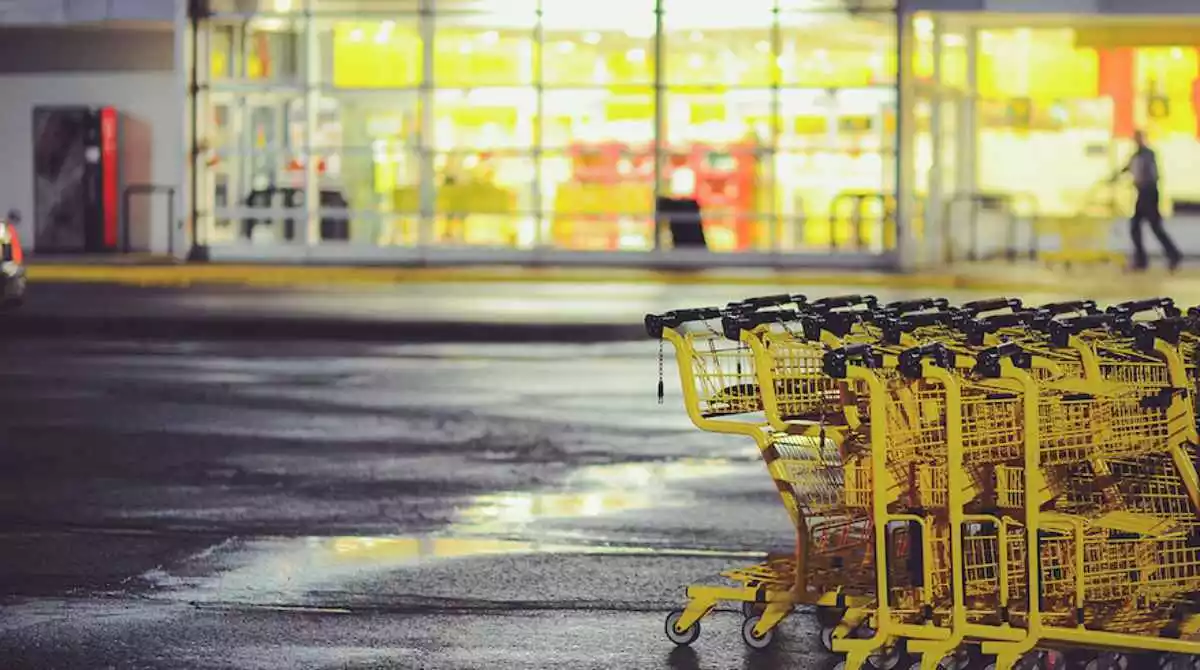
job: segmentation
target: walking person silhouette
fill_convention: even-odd
[[[1156,154],[1147,144],[1144,132],[1140,130],[1135,132],[1133,139],[1137,147],[1129,162],[1111,181],[1115,182],[1122,174],[1130,174],[1137,192],[1137,197],[1134,212],[1130,220],[1130,233],[1134,249],[1132,270],[1138,272],[1146,270],[1148,262],[1143,240],[1142,223],[1148,222],[1151,230],[1166,254],[1169,271],[1176,271],[1182,260],[1182,255],[1163,226],[1163,219],[1160,210],[1159,175]]]

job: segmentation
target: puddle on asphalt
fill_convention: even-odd
[[[539,520],[590,517],[685,504],[690,500],[684,482],[720,477],[748,464],[720,459],[589,466],[578,471],[557,490],[480,496],[460,512],[460,521],[439,534],[426,536],[269,538],[233,541],[197,556],[179,568],[179,576],[160,569],[142,576],[151,586],[168,590],[176,597],[197,602],[226,602],[303,601],[316,592],[336,590],[425,564],[490,556],[547,553],[569,554],[602,553],[728,557],[758,557],[758,552],[695,551],[594,544],[507,539],[487,535],[519,535],[522,528]]]
[[[584,467],[572,474],[559,490],[498,493],[480,496],[458,513],[458,522],[452,526],[451,532],[487,533],[510,532],[540,520],[596,517],[638,510],[686,505],[691,499],[690,491],[673,486],[689,481],[715,478],[732,473],[746,464],[724,459],[695,459],[665,462],[625,463]]]

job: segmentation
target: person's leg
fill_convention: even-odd
[[[1182,255],[1163,226],[1163,219],[1159,207],[1159,195],[1157,189],[1146,194],[1146,199],[1144,215],[1148,222],[1152,232],[1161,245],[1166,255],[1169,266],[1172,270],[1179,264]],[[1139,200],[1143,199],[1139,195]]]
[[[1130,221],[1130,234],[1133,246],[1133,270],[1140,271],[1146,269],[1148,263],[1143,243],[1142,226],[1143,219],[1140,210],[1136,210]]]

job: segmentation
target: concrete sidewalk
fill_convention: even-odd
[[[1051,268],[1035,263],[972,263],[907,273],[891,273],[874,271],[798,270],[671,270],[620,268],[502,267],[400,267],[175,263],[159,258],[89,258],[68,263],[62,257],[29,262],[29,280],[36,283],[102,283],[138,286],[176,287],[216,285],[282,288],[390,286],[420,284],[626,284],[672,286],[743,286],[748,288],[769,286],[842,287],[980,291],[998,294],[1012,294],[1060,290],[1065,282],[1085,288],[1097,297],[1126,293],[1132,286],[1154,292],[1200,291],[1200,268],[1186,268],[1173,276],[1160,269],[1133,276],[1109,265],[1073,268]]]
[[[889,275],[868,273],[680,272],[495,268],[400,269],[192,265],[169,266],[56,264],[30,266],[30,292],[25,307],[4,318],[0,337],[47,338],[338,340],[368,342],[596,342],[643,339],[643,315],[685,307],[720,305],[754,295],[799,292],[813,297],[849,293],[873,293],[883,301],[934,295],[957,301],[1000,295],[1020,297],[1031,303],[1085,297],[1107,302],[1169,294],[1183,305],[1200,304],[1200,274],[1188,272],[1173,276],[1160,271],[1135,276],[1087,269],[1069,273],[1030,266],[976,265],[940,274]]]

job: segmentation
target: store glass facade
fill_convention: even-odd
[[[675,247],[669,224],[654,217],[659,198],[695,198],[701,206],[707,248],[714,252],[827,253],[830,248],[879,254],[895,247],[898,174],[899,28],[894,0],[857,0],[849,13],[843,0],[742,0],[735,5],[687,0],[608,0],[596,3],[561,0],[211,0],[210,13],[197,22],[197,233],[206,245],[305,246],[342,244],[383,249],[440,248],[641,252]]]

